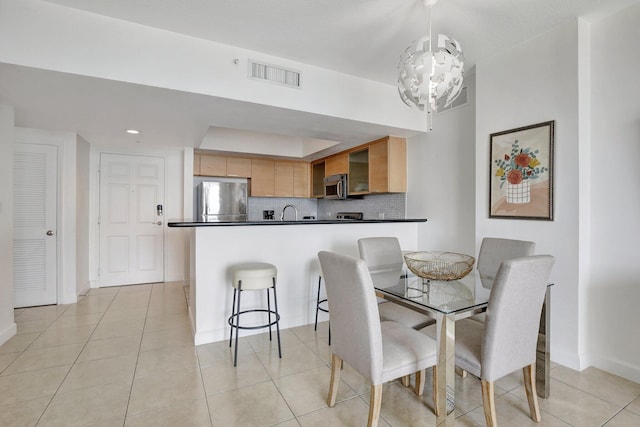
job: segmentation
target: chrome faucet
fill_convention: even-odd
[[[296,207],[292,204],[287,204],[283,209],[280,217],[280,221],[284,221],[284,217],[286,209],[290,207],[294,209],[295,215],[295,221],[299,220],[298,219],[298,211]]]

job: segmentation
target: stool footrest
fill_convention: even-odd
[[[252,310],[248,310],[242,311],[233,315],[228,318],[228,323],[231,327],[239,329],[259,329],[269,327],[275,325],[280,319],[280,315],[273,310],[259,309],[254,309]],[[250,326],[241,326],[237,325],[237,317],[241,314],[252,313],[256,313],[254,312],[259,312],[270,313],[276,317],[272,322],[260,325]]]
[[[326,308],[321,307],[320,303],[321,304],[328,302],[327,301],[326,297],[325,299],[322,299],[317,302],[317,309],[323,312],[328,313],[329,313],[329,311],[328,307]]]

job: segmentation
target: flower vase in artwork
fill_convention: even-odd
[[[523,204],[531,202],[530,191],[530,184],[531,180],[537,179],[544,173],[549,171],[548,167],[541,164],[537,157],[539,150],[533,150],[529,147],[521,148],[517,139],[512,143],[512,148],[510,153],[505,153],[503,157],[495,160],[495,164],[497,169],[495,175],[500,179],[500,189],[503,189],[506,183],[506,202],[512,204]]]
[[[530,203],[530,180],[524,180],[517,184],[512,184],[507,181],[506,188],[506,199],[507,203],[517,204]]]

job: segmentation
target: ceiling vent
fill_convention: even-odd
[[[249,78],[256,80],[266,81],[290,87],[300,88],[301,84],[301,73],[297,71],[277,66],[256,62],[252,60],[248,60],[249,68]]]
[[[455,109],[464,106],[468,103],[468,89],[465,85],[461,90],[459,95],[455,98],[453,102],[448,106],[438,110],[437,113],[441,113]]]

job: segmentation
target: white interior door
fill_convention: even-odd
[[[161,211],[157,208],[160,204],[164,209],[164,159],[159,157],[102,153],[100,159],[100,210],[99,227],[100,231],[99,280],[100,286],[107,286],[159,282],[164,281],[164,218]]]
[[[14,307],[20,307],[53,304],[57,303],[57,152],[57,146],[20,143],[15,145],[14,154],[14,217],[13,267]]]

